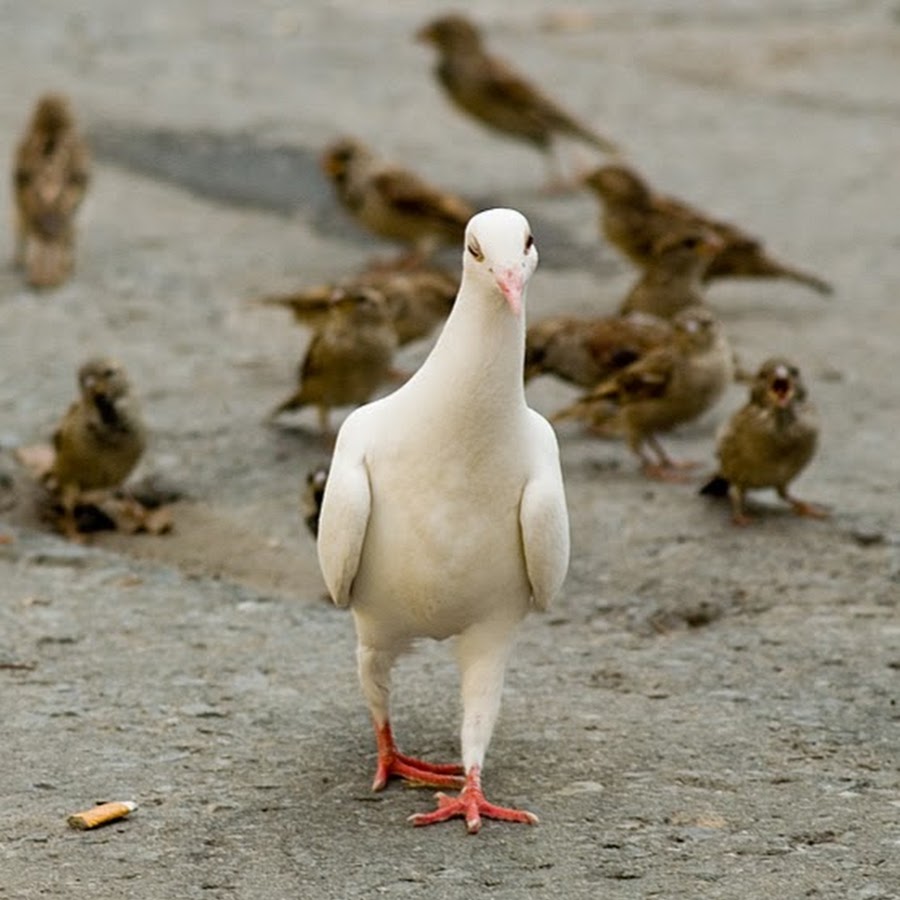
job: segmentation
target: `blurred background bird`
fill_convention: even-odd
[[[670,340],[613,375],[590,393],[554,415],[551,421],[558,422],[573,418],[581,419],[602,431],[611,425],[620,424],[626,435],[630,449],[640,458],[643,472],[650,477],[665,480],[680,480],[680,470],[694,465],[673,460],[660,444],[657,435],[698,418],[716,403],[732,378],[733,364],[731,349],[721,325],[708,309],[694,308],[680,312],[673,320],[673,331]]]
[[[442,269],[434,267],[401,268],[397,269],[377,267],[341,280],[335,284],[318,285],[287,294],[266,296],[254,301],[259,304],[285,308],[291,311],[297,322],[313,327],[322,322],[329,312],[334,294],[341,291],[352,293],[361,289],[368,289],[382,293],[400,347],[430,335],[450,312],[459,286],[458,278]]]
[[[526,335],[525,368],[524,375],[526,382],[543,374],[549,374],[583,388],[592,388],[615,372],[634,362],[650,350],[670,338],[672,331],[671,324],[657,317],[640,313],[630,315],[583,318],[568,316],[556,316],[537,321],[528,327]]]
[[[532,145],[544,154],[548,168],[548,187],[562,186],[565,182],[554,157],[556,139],[563,137],[586,143],[606,154],[619,153],[619,146],[575,118],[505,62],[488,53],[479,30],[471,20],[461,14],[450,14],[434,19],[419,30],[416,39],[436,46],[439,56],[435,72],[438,80],[456,106],[491,130]]]
[[[751,387],[748,402],[734,414],[722,429],[717,446],[719,471],[700,491],[706,496],[729,496],[734,524],[745,525],[751,521],[745,510],[745,493],[753,489],[774,488],[780,497],[788,503],[797,515],[820,518],[828,515],[823,507],[799,499],[789,494],[789,485],[809,464],[817,448],[819,429],[818,415],[810,401],[798,367],[787,358],[773,357],[762,364]]]
[[[370,288],[359,287],[352,290],[338,289],[332,297],[327,314],[314,333],[298,372],[299,384],[298,389],[272,411],[270,419],[308,405],[317,406],[321,432],[331,437],[330,408],[365,403],[390,376],[397,343],[397,336],[384,298],[380,292]]]
[[[461,243],[467,221],[474,213],[473,207],[459,196],[430,184],[410,170],[378,158],[372,150],[360,141],[344,137],[327,147],[322,157],[322,167],[344,209],[368,230],[379,237],[404,243],[408,246],[407,254],[399,260],[406,264],[418,264],[430,257],[440,245]]]
[[[318,528],[325,488],[329,469],[329,465],[318,465],[307,473],[302,500],[302,508],[305,524],[314,538],[318,537]]]
[[[657,239],[640,277],[627,294],[620,308],[620,313],[641,312],[669,320],[684,309],[704,304],[706,291],[703,282],[703,277],[711,262],[724,246],[723,241],[711,230],[688,227],[673,230]]]
[[[49,93],[39,98],[28,126],[16,149],[13,165],[13,187],[15,210],[15,239],[14,264],[23,267],[29,284],[41,288],[57,286],[66,280],[74,269],[75,251],[75,215],[85,195],[90,179],[90,156],[87,144],[77,129],[68,99],[61,94]]]
[[[636,170],[622,164],[602,166],[586,176],[584,183],[597,197],[602,204],[601,231],[614,246],[640,268],[646,267],[651,260],[656,242],[676,228],[687,226],[699,227],[714,232],[724,244],[710,262],[703,277],[707,280],[729,277],[774,278],[788,279],[811,288],[822,294],[830,294],[833,290],[830,284],[816,275],[781,262],[768,255],[761,241],[734,225],[710,216],[678,199],[655,192]]]
[[[105,357],[88,359],[78,370],[80,396],[68,409],[53,437],[55,456],[47,477],[48,486],[58,494],[63,509],[62,530],[71,537],[76,535],[78,530],[75,518],[76,505],[86,492],[107,491],[119,487],[136,467],[146,447],[146,432],[138,403],[132,392],[126,372],[119,362]]]

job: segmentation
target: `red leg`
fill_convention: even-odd
[[[383,790],[392,776],[400,777],[414,784],[433,787],[460,788],[463,784],[461,764],[434,764],[399,753],[393,738],[390,724],[386,723],[380,727],[376,726],[376,734],[378,749],[378,759],[376,773],[373,783],[373,791]]]
[[[458,797],[450,797],[442,793],[437,794],[438,809],[430,813],[414,814],[408,820],[418,827],[445,821],[457,817],[465,817],[467,831],[473,835],[481,829],[482,817],[527,824],[537,824],[538,820],[535,815],[527,811],[495,806],[486,800],[482,791],[479,767],[475,766],[467,773],[464,785]]]

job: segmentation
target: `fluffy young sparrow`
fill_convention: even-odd
[[[450,14],[438,18],[425,25],[417,34],[418,40],[433,44],[440,54],[435,74],[450,98],[460,109],[494,131],[530,144],[546,155],[551,185],[560,180],[554,169],[553,147],[556,137],[564,137],[584,142],[606,153],[618,153],[618,147],[614,143],[580,122],[505,62],[486,52],[480,31],[468,18],[459,14]]]
[[[57,286],[68,278],[74,267],[75,239],[75,215],[84,197],[90,179],[90,158],[86,142],[77,130],[68,100],[60,94],[46,94],[39,98],[27,128],[16,149],[13,165],[13,187],[15,210],[15,264],[24,267],[28,283],[39,288]]]
[[[703,278],[709,265],[724,245],[721,239],[712,231],[694,228],[680,228],[665,234],[656,241],[642,274],[626,296],[620,308],[620,313],[641,312],[669,320],[684,309],[703,304],[705,299]]]
[[[133,394],[124,368],[116,361],[106,358],[92,358],[82,365],[78,373],[80,396],[68,409],[53,437],[55,456],[48,474],[48,484],[59,493],[63,509],[63,530],[71,536],[77,532],[74,518],[76,504],[83,493],[94,491],[107,491],[120,486],[137,465],[146,447],[146,433],[138,403]]]
[[[361,287],[355,290],[339,290],[332,296],[328,313],[320,327],[315,331],[299,370],[299,388],[271,413],[270,418],[311,404],[318,408],[320,428],[325,435],[330,434],[330,409],[337,406],[358,405],[366,402],[390,374],[397,343],[397,336],[382,295],[374,289]]]
[[[734,524],[745,525],[751,521],[745,511],[744,502],[746,491],[753,489],[774,488],[782,499],[789,503],[795,514],[820,518],[828,515],[824,508],[797,498],[789,493],[788,486],[811,461],[818,443],[819,425],[815,409],[809,400],[799,369],[787,358],[773,357],[762,364],[751,387],[748,402],[734,414],[721,430],[717,447],[719,471],[701,490],[702,495],[729,496]]]
[[[318,285],[290,294],[264,297],[255,302],[267,305],[273,305],[289,309],[299,323],[315,328],[323,322],[328,313],[335,290],[352,292],[365,288],[381,293],[385,300],[390,318],[394,326],[400,346],[428,336],[448,315],[459,287],[458,279],[441,269],[430,267],[388,269],[377,267],[344,279],[333,285]]]
[[[655,192],[633,168],[620,164],[600,167],[586,177],[584,184],[595,193],[602,204],[601,229],[607,239],[640,268],[645,268],[652,257],[655,243],[675,229],[686,226],[702,228],[714,232],[722,242],[722,247],[709,263],[704,276],[705,281],[725,277],[783,278],[803,284],[823,294],[832,293],[832,287],[818,276],[783,263],[768,255],[761,240],[730,223],[714,218],[678,199]]]
[[[411,171],[380,159],[363,143],[351,138],[344,138],[330,145],[322,156],[322,169],[333,185],[340,204],[363,226],[380,237],[405,243],[410,247],[404,261],[419,263],[426,259],[442,244],[457,244],[461,241],[468,221],[475,212],[470,204],[458,196],[431,185]]]
[[[623,316],[608,316],[584,319],[570,316],[549,317],[528,326],[526,334],[525,367],[525,382],[542,374],[551,374],[583,388],[592,388],[615,372],[634,362],[650,350],[669,339],[672,331],[671,325],[655,316],[635,313]]]
[[[643,472],[651,477],[666,480],[678,480],[678,470],[694,464],[672,461],[655,436],[698,418],[715,404],[732,378],[733,364],[732,352],[721,326],[709,310],[701,307],[682,311],[673,320],[673,331],[671,339],[612,376],[587,395],[555,415],[553,421],[575,418],[583,419],[597,427],[606,425],[610,416],[610,403],[621,420],[630,449],[641,459]]]

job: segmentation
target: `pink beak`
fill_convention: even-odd
[[[524,279],[521,270],[510,269],[502,272],[495,274],[496,283],[506,300],[514,315],[520,315],[522,307],[522,296],[524,285]]]

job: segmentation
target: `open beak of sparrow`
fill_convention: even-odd
[[[769,390],[776,406],[783,408],[787,407],[793,399],[795,392],[795,388],[793,380],[785,369],[779,367],[776,371],[770,385]]]

